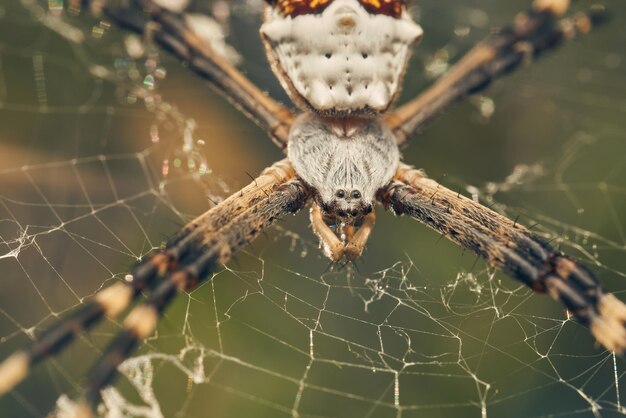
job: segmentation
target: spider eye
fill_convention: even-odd
[[[356,190],[354,190],[353,192],[352,190],[351,197],[354,199],[360,199],[362,195],[361,195],[360,191]]]
[[[322,12],[333,0],[265,0],[270,6],[278,8],[279,12],[284,15],[294,17],[305,14],[317,14]]]
[[[341,189],[337,191],[335,195],[336,197],[341,199],[345,198],[346,194],[347,193],[343,190]]]
[[[394,18],[400,18],[402,13],[403,7],[405,6],[406,0],[358,0],[361,4],[369,13],[374,14],[380,14],[390,16]]]

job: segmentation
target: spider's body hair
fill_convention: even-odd
[[[412,47],[421,37],[423,32],[405,9],[399,19],[381,14],[371,14],[356,0],[334,0],[322,13],[300,15],[295,17],[284,16],[276,9],[268,7],[265,22],[260,29],[273,70],[294,102],[304,109],[335,116],[370,115],[386,111],[399,92]]]
[[[314,192],[315,199],[324,212],[325,217],[332,221],[338,218],[341,222],[354,223],[371,211],[378,190],[390,182],[399,165],[400,155],[394,136],[384,123],[377,119],[345,118],[332,120],[323,119],[312,113],[308,113],[300,116],[294,123],[290,132],[288,147],[288,157],[297,174]]]

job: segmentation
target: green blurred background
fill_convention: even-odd
[[[104,394],[112,416],[181,417],[454,417],[617,416],[623,413],[626,362],[598,349],[587,331],[567,318],[561,307],[545,297],[538,297],[415,222],[380,211],[374,233],[359,268],[329,268],[309,228],[306,213],[286,219],[202,287],[177,299],[116,388]],[[151,49],[137,59],[127,57],[128,34],[88,16],[65,16],[62,21],[46,12],[60,3],[4,0],[0,9],[0,359],[25,344],[28,339],[103,286],[125,278],[135,261],[166,241],[180,226],[241,186],[282,155],[262,132],[170,56]],[[623,300],[626,280],[626,3],[605,1],[614,17],[609,24],[496,83],[484,95],[457,106],[403,150],[405,162],[424,168],[430,176],[519,220],[593,268]],[[433,75],[494,28],[507,23],[528,1],[422,1],[412,8],[427,34],[412,59],[401,101],[405,101],[430,83]],[[0,400],[0,417],[46,417],[62,394],[77,398],[87,370],[121,324],[110,320],[55,359],[36,368],[26,382]],[[267,66],[258,36],[258,2],[227,2],[232,8],[229,42],[242,54],[245,73],[275,97],[288,101]],[[198,2],[193,9],[208,11],[216,2]],[[577,7],[589,7],[591,2],[579,1]]]

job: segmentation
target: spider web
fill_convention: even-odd
[[[328,267],[302,214],[278,224],[214,278],[188,294],[179,295],[162,320],[157,331],[121,369],[123,377],[103,393],[104,417],[296,416],[307,417],[457,417],[622,416],[626,367],[623,360],[596,347],[588,331],[567,317],[559,305],[526,289],[413,221],[380,213],[373,238],[358,268]],[[179,64],[140,38],[83,15],[60,14],[61,2],[9,1],[0,7],[0,357],[6,357],[64,313],[112,282],[125,280],[135,262],[164,243],[179,227],[250,181],[249,177],[281,157],[264,135]],[[623,3],[607,3],[616,16],[612,23],[489,88],[488,93],[456,107],[404,150],[405,161],[424,168],[436,179],[521,222],[594,269],[607,287],[623,299],[626,286],[626,146],[623,141],[626,128],[626,29],[618,20],[626,11]],[[504,24],[527,3],[478,0],[462,4],[447,0],[412,7],[428,34],[414,57],[403,94],[406,101],[493,27]],[[69,416],[86,372],[121,325],[111,319],[52,360],[36,368],[25,382],[0,401],[0,415],[14,417]],[[191,3],[193,12],[212,14],[225,27],[249,77],[276,97],[287,100],[267,68],[257,36],[260,1]]]

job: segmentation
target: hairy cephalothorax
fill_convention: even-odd
[[[377,119],[323,119],[314,114],[309,113],[301,116],[295,121],[290,132],[288,147],[288,157],[298,175],[314,192],[314,198],[327,217],[349,223],[360,220],[364,216],[372,211],[377,191],[389,183],[398,168],[400,157],[395,138],[387,126]]]
[[[313,113],[305,113],[296,119],[290,131],[288,146],[288,157],[297,174],[310,189],[314,200],[311,216],[313,230],[319,238],[325,254],[335,262],[345,256],[349,260],[354,260],[361,255],[373,225],[375,215],[373,209],[377,192],[391,181],[398,168],[400,155],[394,135],[381,119],[373,117],[369,118],[346,117],[342,118],[325,118]],[[329,224],[335,227],[335,233],[329,228]]]
[[[626,349],[626,305],[605,290],[592,272],[519,224],[424,176],[423,172],[400,163],[398,146],[456,102],[487,87],[490,82],[562,43],[604,21],[604,9],[596,7],[568,18],[560,17],[569,10],[569,0],[534,0],[530,9],[517,17],[509,27],[495,32],[477,45],[428,90],[399,108],[383,115],[397,95],[412,45],[421,37],[421,28],[411,20],[404,0],[267,0],[266,21],[261,31],[273,69],[295,103],[308,113],[299,116],[273,100],[221,57],[186,25],[184,17],[152,0],[106,1],[84,0],[80,3],[122,26],[142,33],[181,59],[263,128],[284,151],[286,147],[289,158],[272,165],[249,185],[189,223],[179,234],[133,269],[132,279],[104,289],[0,365],[0,395],[10,390],[26,376],[30,367],[64,347],[68,342],[106,316],[117,317],[146,290],[151,290],[147,302],[134,308],[86,381],[84,399],[77,416],[88,417],[99,403],[101,389],[110,383],[119,365],[141,341],[153,333],[159,316],[179,291],[189,291],[207,279],[281,216],[302,210],[311,199],[311,222],[326,255],[334,260],[358,258],[362,252],[374,224],[374,201],[396,213],[411,216],[536,291],[547,293],[562,304],[606,349],[622,352]]]

